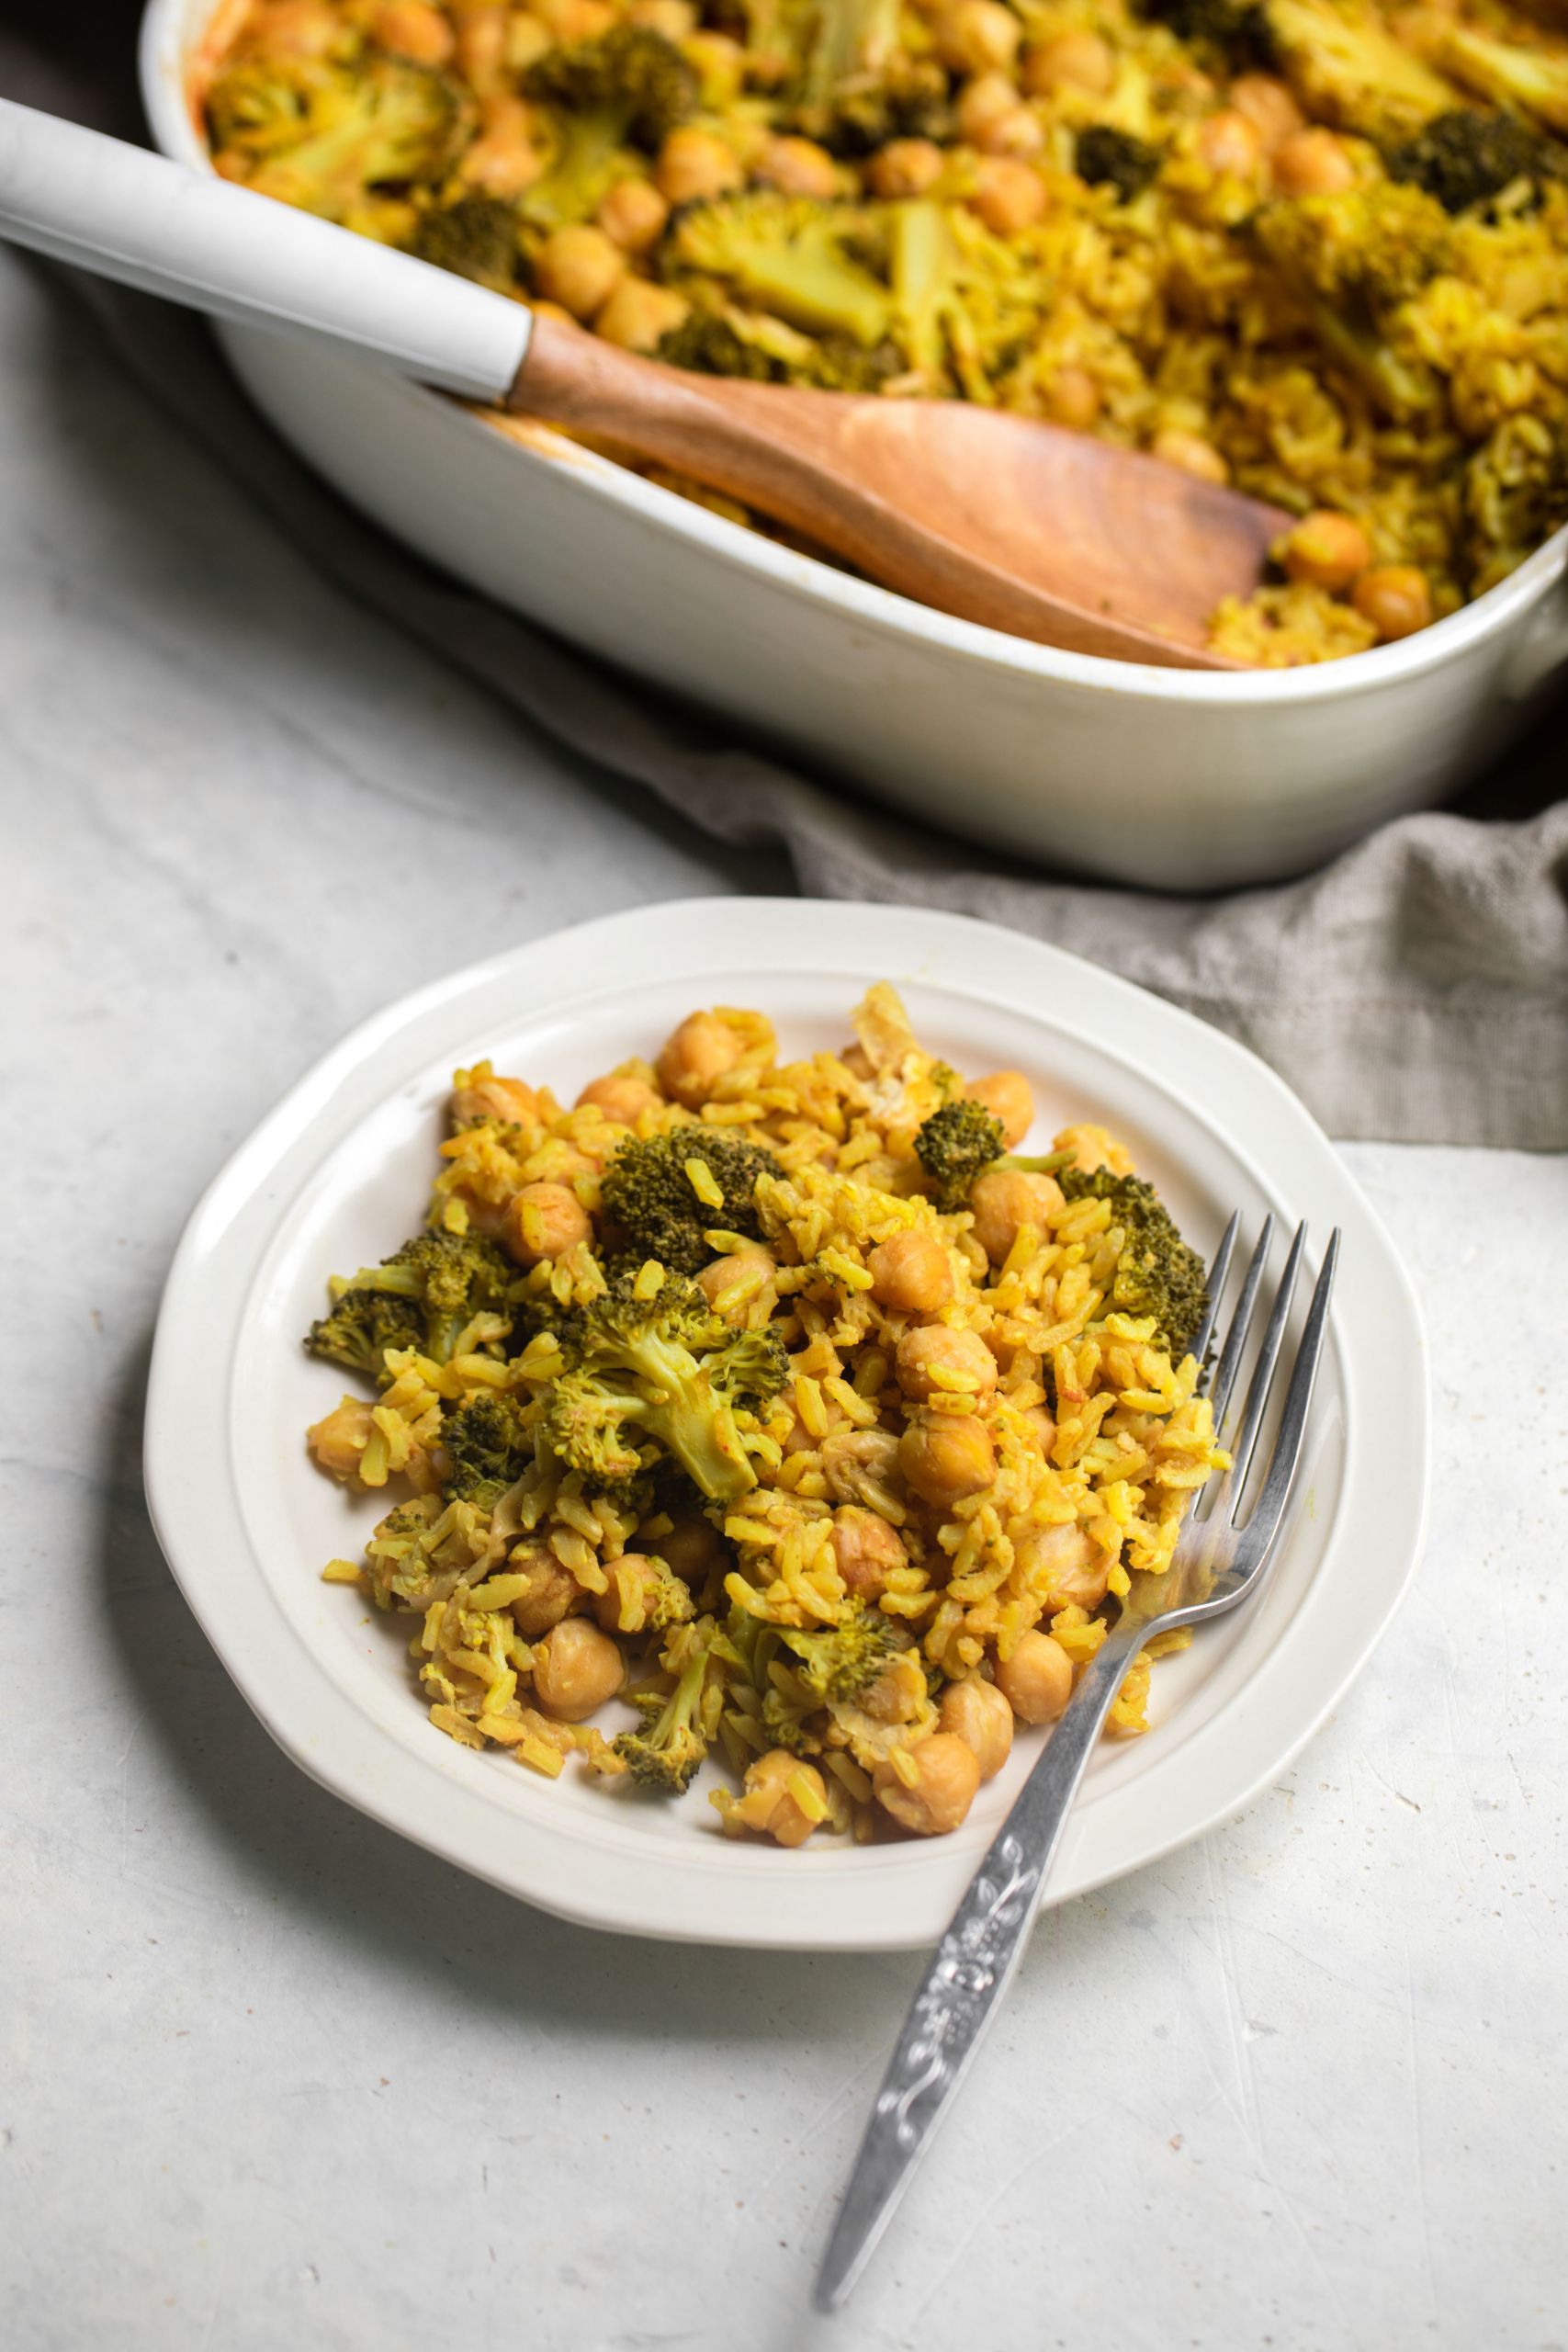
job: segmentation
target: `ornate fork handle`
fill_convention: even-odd
[[[926,1973],[884,2077],[817,2284],[819,2306],[833,2309],[848,2293],[883,2232],[947,2101],[957,2089],[1015,1973],[1073,1796],[1130,1663],[1150,1628],[1113,1629],[1085,1672],[991,1846]]]

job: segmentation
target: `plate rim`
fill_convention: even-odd
[[[321,1118],[350,1072],[363,1071],[432,1019],[562,951],[660,946],[671,977],[720,980],[728,968],[817,971],[807,941],[790,936],[827,922],[845,928],[845,960],[878,969],[918,972],[939,939],[958,950],[958,967],[931,976],[956,994],[1001,1003],[994,982],[977,982],[962,959],[1000,944],[1040,974],[1066,978],[1111,1026],[1134,1010],[1143,1039],[1135,1053],[1085,1028],[1090,1049],[1174,1094],[1151,1049],[1162,1041],[1188,1061],[1205,1062],[1244,1099],[1223,1121],[1196,1113],[1234,1158],[1254,1165],[1248,1125],[1280,1125],[1330,1187],[1406,1320],[1395,1344],[1412,1349],[1422,1374],[1405,1398],[1404,1492],[1393,1495],[1396,1563],[1336,1663],[1266,1757],[1178,1821],[1089,1860],[1064,1850],[1046,1892],[1047,1906],[1106,1883],[1190,1843],[1250,1801],[1312,1738],[1363,1668],[1406,1594],[1421,1555],[1429,1498],[1430,1401],[1423,1318],[1415,1288],[1386,1229],[1330,1141],[1282,1080],[1246,1046],[1179,1007],[1065,950],[978,918],[882,902],[717,896],[634,908],[548,933],[429,981],[367,1015],[306,1070],[244,1137],[203,1192],[177,1243],[160,1304],[148,1384],[142,1471],[152,1521],[173,1576],[236,1688],[276,1744],[319,1784],[388,1827],[506,1892],[576,1924],[670,1939],[769,1949],[876,1951],[926,1947],[940,1935],[946,1910],[903,1899],[885,1920],[823,1921],[784,1877],[712,1864],[741,1861],[739,1848],[682,1856],[675,1871],[665,1845],[613,1873],[607,1891],[566,1864],[581,1854],[568,1823],[521,1821],[490,1850],[473,1833],[481,1801],[458,1787],[439,1751],[416,1755],[371,1721],[315,1656],[310,1690],[278,1692],[243,1643],[246,1600],[278,1611],[245,1521],[229,1450],[235,1329],[225,1332],[224,1378],[201,1383],[215,1408],[220,1456],[191,1474],[187,1430],[194,1397],[182,1340],[209,1275],[235,1247],[234,1219],[262,1198],[265,1177],[304,1152],[308,1163],[273,1205],[263,1235],[238,1242],[250,1282],[287,1224],[295,1200],[341,1138],[321,1138]],[[731,1897],[694,1933],[665,1891],[690,1868]],[[358,1731],[337,1746],[309,1733],[320,1684]],[[1343,1479],[1314,1583],[1348,1541]],[[371,1072],[381,1102],[409,1078]],[[1094,1802],[1123,1810],[1145,1780]],[[236,1554],[248,1559],[246,1578],[236,1586],[227,1561]],[[864,1882],[907,1896],[878,1870]],[[1029,1001],[1014,997],[1010,1011],[1030,1018]],[[214,1540],[215,1513],[229,1544]]]

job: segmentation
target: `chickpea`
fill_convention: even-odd
[[[634,0],[634,4],[626,12],[629,20],[660,33],[673,43],[680,43],[695,32],[699,12],[691,0]]]
[[[1200,128],[1197,140],[1198,152],[1206,167],[1218,177],[1249,178],[1256,173],[1263,158],[1263,142],[1258,128],[1247,115],[1235,108],[1222,108],[1207,118]]]
[[[969,1196],[975,1235],[992,1264],[1004,1262],[1023,1224],[1032,1224],[1043,1234],[1047,1218],[1064,1204],[1065,1194],[1051,1175],[998,1167],[986,1171],[973,1182]]]
[[[595,38],[607,31],[615,21],[615,10],[603,0],[531,0],[531,14],[543,22],[557,41],[574,42]]]
[[[915,1327],[904,1334],[897,1349],[897,1374],[901,1389],[916,1403],[927,1402],[933,1393],[943,1393],[935,1374],[940,1371],[957,1375],[973,1384],[962,1393],[981,1400],[995,1387],[998,1375],[996,1360],[981,1337],[971,1330],[933,1324]]]
[[[1048,1408],[1043,1404],[1026,1409],[1020,1417],[1027,1435],[1039,1448],[1043,1455],[1049,1459],[1056,1439],[1057,1424]]]
[[[1069,429],[1086,431],[1092,428],[1100,417],[1102,403],[1100,390],[1093,377],[1086,369],[1069,365],[1055,370],[1045,388],[1044,396],[1048,413],[1054,422]]]
[[[919,1775],[916,1786],[908,1787],[889,1761],[878,1764],[872,1777],[876,1799],[899,1825],[923,1837],[948,1834],[964,1820],[980,1784],[980,1765],[973,1749],[956,1734],[942,1731],[931,1734],[908,1753]]]
[[[454,1091],[447,1109],[454,1129],[479,1120],[493,1120],[515,1124],[533,1123],[538,1116],[537,1100],[534,1090],[519,1079],[493,1075],[474,1080]]]
[[[1283,140],[1304,127],[1305,118],[1288,85],[1272,75],[1257,74],[1241,75],[1230,85],[1229,99],[1231,107],[1247,119],[1258,133],[1265,153],[1271,153]]]
[[[537,1702],[547,1713],[567,1722],[581,1722],[620,1690],[624,1674],[623,1654],[615,1641],[584,1616],[567,1616],[558,1623],[534,1651],[533,1681]]]
[[[788,1786],[797,1774],[803,1777],[814,1798],[826,1808],[826,1787],[818,1770],[786,1750],[781,1749],[766,1752],[749,1767],[744,1777],[742,1797],[729,1808],[728,1820],[767,1835],[787,1849],[803,1845],[818,1825],[817,1817],[803,1810]]]
[[[910,138],[891,141],[870,158],[865,174],[872,194],[885,200],[920,197],[928,192],[940,178],[945,166],[942,149],[929,139]]]
[[[790,136],[770,139],[754,168],[754,176],[762,184],[773,187],[787,195],[825,200],[832,198],[839,190],[839,170],[827,150],[807,138]]]
[[[760,1245],[720,1257],[699,1271],[694,1279],[713,1307],[741,1322],[761,1284],[749,1285],[730,1306],[722,1306],[726,1293],[737,1287],[750,1272],[759,1272],[766,1282],[777,1270],[771,1253]]]
[[[656,1064],[658,1078],[666,1093],[690,1109],[696,1109],[708,1098],[718,1080],[739,1061],[744,1048],[737,1031],[711,1011],[695,1012],[682,1022],[663,1046]]]
[[[1090,1123],[1080,1123],[1062,1129],[1055,1138],[1055,1148],[1073,1150],[1075,1169],[1089,1174],[1100,1167],[1108,1168],[1113,1175],[1123,1176],[1133,1173],[1133,1159],[1125,1147],[1102,1125]]]
[[[989,1781],[1007,1762],[1013,1743],[1014,1719],[1011,1706],[996,1684],[976,1674],[946,1686],[940,1703],[939,1719],[942,1730],[963,1739],[976,1758],[981,1781]]]
[[[934,31],[936,53],[953,73],[969,76],[1012,68],[1021,38],[1021,24],[1011,9],[998,0],[959,0],[937,20]]]
[[[1030,1577],[1042,1573],[1049,1579],[1043,1605],[1049,1611],[1073,1605],[1093,1610],[1105,1598],[1111,1557],[1089,1537],[1086,1531],[1076,1524],[1056,1524],[1030,1536],[1019,1546],[1018,1560],[1021,1571]]]
[[[1038,155],[1044,144],[1044,128],[1028,107],[1020,100],[1016,88],[1004,74],[989,74],[977,76],[965,86],[954,112],[959,136],[985,154],[1021,156]]]
[[[832,1541],[837,1568],[848,1590],[858,1599],[871,1600],[886,1589],[891,1573],[907,1564],[907,1552],[898,1532],[876,1513],[855,1505],[844,1505],[834,1512]]]
[[[307,1443],[320,1468],[344,1483],[357,1476],[362,1453],[374,1428],[371,1406],[363,1400],[344,1395],[338,1407],[307,1430]]]
[[[633,1127],[644,1111],[657,1106],[661,1099],[649,1082],[632,1073],[610,1073],[588,1082],[577,1098],[576,1108],[597,1108],[611,1123]]]
[[[1365,528],[1350,515],[1325,508],[1309,514],[1288,532],[1281,554],[1284,571],[1292,580],[1309,582],[1334,593],[1344,593],[1371,564],[1372,552]]]
[[[333,8],[319,0],[273,0],[273,4],[259,11],[251,28],[252,44],[266,55],[311,61],[329,56],[342,31],[342,21]]]
[[[707,1521],[699,1518],[677,1522],[670,1532],[658,1539],[658,1553],[671,1571],[698,1591],[711,1575],[728,1566],[731,1557],[721,1535]]]
[[[1200,435],[1181,428],[1168,427],[1158,432],[1151,447],[1151,453],[1162,461],[1179,468],[1197,479],[1219,485],[1228,483],[1229,469],[1224,458],[1213,443]]]
[[[546,298],[558,302],[576,318],[587,321],[608,299],[626,268],[625,253],[599,228],[588,223],[570,223],[552,231],[539,252],[536,266],[536,285]]]
[[[507,36],[507,11],[501,6],[468,9],[457,27],[456,36],[457,62],[463,77],[477,90],[493,85],[504,70]]]
[[[672,206],[717,196],[738,189],[743,184],[745,174],[731,148],[713,134],[694,127],[681,127],[669,133],[660,150],[654,175],[660,192]]]
[[[527,103],[509,94],[487,100],[481,111],[481,133],[466,152],[459,165],[462,179],[500,199],[518,195],[539,176],[543,163],[532,137],[533,116]]]
[[[646,251],[657,242],[669,217],[670,206],[650,181],[628,177],[614,184],[600,201],[596,217],[601,229],[626,253],[637,254]]]
[[[549,30],[537,17],[514,11],[509,17],[506,28],[504,62],[509,73],[519,75],[537,61],[553,44],[553,38]]]
[[[592,1222],[574,1192],[563,1184],[544,1182],[525,1185],[509,1201],[502,1219],[502,1237],[505,1248],[517,1262],[526,1267],[549,1260],[553,1261],[592,1238]]]
[[[1018,1720],[1030,1725],[1054,1722],[1062,1713],[1072,1691],[1073,1668],[1066,1651],[1048,1635],[1035,1629],[1022,1634],[1008,1659],[996,1662],[996,1682]]]
[[[673,290],[628,275],[623,277],[594,320],[594,332],[602,338],[620,347],[645,354],[654,352],[662,338],[688,316],[690,303]]]
[[[630,1552],[605,1565],[609,1584],[605,1593],[594,1596],[590,1605],[592,1613],[601,1629],[607,1634],[640,1634],[646,1628],[650,1602],[664,1583],[655,1560],[645,1555]]]
[[[425,67],[440,67],[450,62],[455,50],[455,36],[448,19],[437,9],[419,0],[385,0],[373,15],[369,28],[372,40],[382,48]]]
[[[1023,65],[1023,87],[1032,96],[1054,96],[1067,90],[1104,96],[1114,85],[1118,70],[1113,51],[1101,36],[1089,30],[1071,30],[1059,35],[1028,52]]]
[[[1413,566],[1378,565],[1362,573],[1350,596],[1354,608],[1377,628],[1382,642],[1396,641],[1427,626],[1434,616],[1430,590],[1424,571]]]
[[[1012,236],[1039,224],[1047,209],[1046,188],[1036,168],[1012,155],[987,156],[977,173],[976,185],[966,200],[970,209],[998,236]]]
[[[575,1580],[545,1544],[532,1544],[513,1548],[506,1572],[529,1576],[529,1588],[511,1603],[514,1623],[525,1639],[532,1641],[541,1638],[580,1607],[584,1598]]]
[[[989,1430],[976,1416],[944,1413],[910,1423],[898,1444],[898,1462],[908,1485],[922,1500],[939,1509],[990,1486],[996,1475],[995,1447]]]
[[[950,1302],[954,1283],[947,1254],[936,1233],[928,1227],[918,1226],[905,1228],[871,1251],[867,1263],[873,1279],[873,1295],[881,1305],[897,1313],[932,1314]]]
[[[1024,1138],[1034,1118],[1034,1101],[1029,1081],[1018,1071],[1007,1069],[969,1081],[964,1090],[966,1098],[976,1102],[1002,1125],[1007,1148],[1011,1150]]]
[[[1311,127],[1288,134],[1275,149],[1270,161],[1275,185],[1286,196],[1305,197],[1342,192],[1355,184],[1356,172],[1348,152],[1335,132],[1320,127]]]

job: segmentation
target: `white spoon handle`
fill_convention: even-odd
[[[517,302],[269,198],[186,168],[162,156],[0,98],[0,236],[217,316],[344,345],[398,372],[467,397],[500,401],[511,387],[527,350],[532,316]]]

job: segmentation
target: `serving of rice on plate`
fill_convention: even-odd
[[[1132,1583],[1168,1566],[1190,1496],[1223,1461],[1189,1343],[1203,1313],[1202,1269],[1117,1139],[1098,1125],[1067,1125],[1043,1157],[1017,1157],[1034,1115],[1031,1086],[1016,1070],[965,1079],[919,1046],[893,988],[874,985],[851,1018],[856,1042],[780,1065],[766,1016],[722,1005],[689,1015],[658,1053],[588,1080],[574,1107],[485,1063],[457,1073],[426,1228],[380,1265],[337,1282],[307,1345],[364,1378],[309,1434],[321,1470],[389,1504],[360,1560],[325,1568],[409,1624],[412,1673],[438,1732],[555,1779],[572,1758],[616,1801],[641,1806],[683,1796],[709,1758],[726,1775],[711,1794],[713,1829],[795,1848],[816,1834],[869,1840],[952,1831],[1010,1753],[1016,1725],[1053,1722]],[[1116,1737],[1144,1731],[1151,1657],[1187,1640],[1175,1634],[1132,1667],[1111,1719]]]

